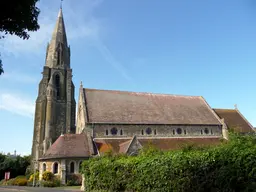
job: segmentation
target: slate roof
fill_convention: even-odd
[[[236,132],[243,133],[250,133],[255,132],[253,127],[252,126],[243,116],[237,109],[213,109],[220,118],[224,118],[224,122],[225,122],[228,128],[228,129],[232,129]]]
[[[216,145],[221,143],[221,141],[222,137],[203,137],[185,138],[187,137],[181,138],[138,138],[137,136],[137,139],[142,146],[143,147],[148,146],[150,145],[162,150],[172,150],[179,149],[187,145],[204,146],[211,146]],[[120,153],[125,153],[127,150],[127,148],[131,142],[132,138],[126,139],[96,139],[95,137],[94,141],[97,147],[98,147],[98,152],[101,154],[105,154],[103,153],[111,151],[115,154]]]
[[[131,124],[203,124],[219,125],[221,124],[217,116],[209,106],[202,96],[186,96],[162,94],[145,93],[120,91],[89,89],[83,89],[86,102],[86,107],[88,119],[88,123],[108,123]]]
[[[91,156],[91,154],[89,148],[88,140],[87,135],[83,134],[64,134],[66,135],[61,135],[51,146],[42,157],[41,159],[49,159],[62,158],[66,158],[73,157],[71,158],[82,157],[87,157]]]

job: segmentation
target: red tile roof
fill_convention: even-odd
[[[203,137],[185,138],[187,137],[181,138],[139,138],[137,137],[138,142],[144,147],[151,145],[152,146],[162,150],[172,150],[179,149],[187,145],[202,146],[210,146],[220,144],[221,142],[222,137]],[[94,142],[95,142],[97,147],[100,154],[104,154],[106,152],[111,151],[115,154],[120,153],[124,153],[128,150],[126,148],[130,143],[132,139],[133,138],[125,139],[96,139],[95,137]]]
[[[125,148],[130,142],[131,138],[123,139],[96,139],[95,137],[94,141],[98,150],[100,154],[103,154],[110,151],[114,153],[114,154],[118,153],[122,153]]]
[[[84,95],[85,95],[87,111],[89,119],[88,123],[101,123],[146,124],[210,124],[219,125],[221,124],[217,116],[202,97],[198,96],[185,96],[162,94],[144,93],[120,91],[89,89],[84,89]]]
[[[41,159],[45,159],[62,158],[66,158],[73,157],[71,158],[80,157],[88,157],[92,155],[90,152],[89,148],[88,139],[86,135],[84,134],[67,134],[60,136],[51,146],[42,157]]]
[[[248,133],[255,132],[253,127],[252,126],[243,116],[238,110],[234,109],[214,109],[214,110],[220,118],[224,118],[224,122],[225,122],[228,128],[228,129],[232,129],[236,132],[243,133]]]

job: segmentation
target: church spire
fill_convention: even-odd
[[[51,68],[69,68],[70,56],[70,50],[67,41],[66,33],[63,15],[62,10],[62,8],[60,8],[58,15],[56,24],[54,30],[52,34],[52,37],[47,49],[46,66],[50,67]]]

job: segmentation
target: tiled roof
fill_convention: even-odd
[[[94,139],[95,144],[100,154],[103,154],[110,151],[114,153],[122,153],[126,148],[128,144],[129,146],[131,139],[132,138],[128,138],[126,139]]]
[[[46,152],[41,159],[47,159],[60,158],[64,158],[73,157],[71,158],[80,157],[88,157],[92,155],[90,152],[88,141],[86,134],[64,134],[66,135],[61,135],[51,146]]]
[[[224,118],[224,121],[229,129],[233,129],[236,132],[242,133],[246,133],[255,132],[253,129],[252,125],[248,122],[238,110],[234,109],[213,109],[220,118]]]
[[[212,124],[219,125],[221,124],[217,116],[202,97],[198,96],[185,96],[162,94],[143,93],[120,91],[90,89],[84,89],[84,93],[86,101],[86,106],[89,119],[88,123],[101,123],[146,124]]]
[[[150,145],[162,150],[172,150],[179,149],[187,145],[204,146],[216,145],[221,143],[221,138],[223,137],[199,137],[189,138],[183,137],[185,138],[139,138],[137,137],[138,142],[144,147],[145,147]],[[133,138],[128,138],[130,139],[94,139],[94,141],[97,147],[100,154],[104,154],[106,152],[112,151],[114,154],[119,153],[126,153],[124,152],[128,150],[123,146],[125,146],[129,145],[132,139]]]

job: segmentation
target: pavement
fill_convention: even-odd
[[[33,187],[27,187],[11,186],[0,186],[0,192],[13,192],[11,191],[16,192],[81,192],[80,190],[74,189],[66,189],[50,188]]]

